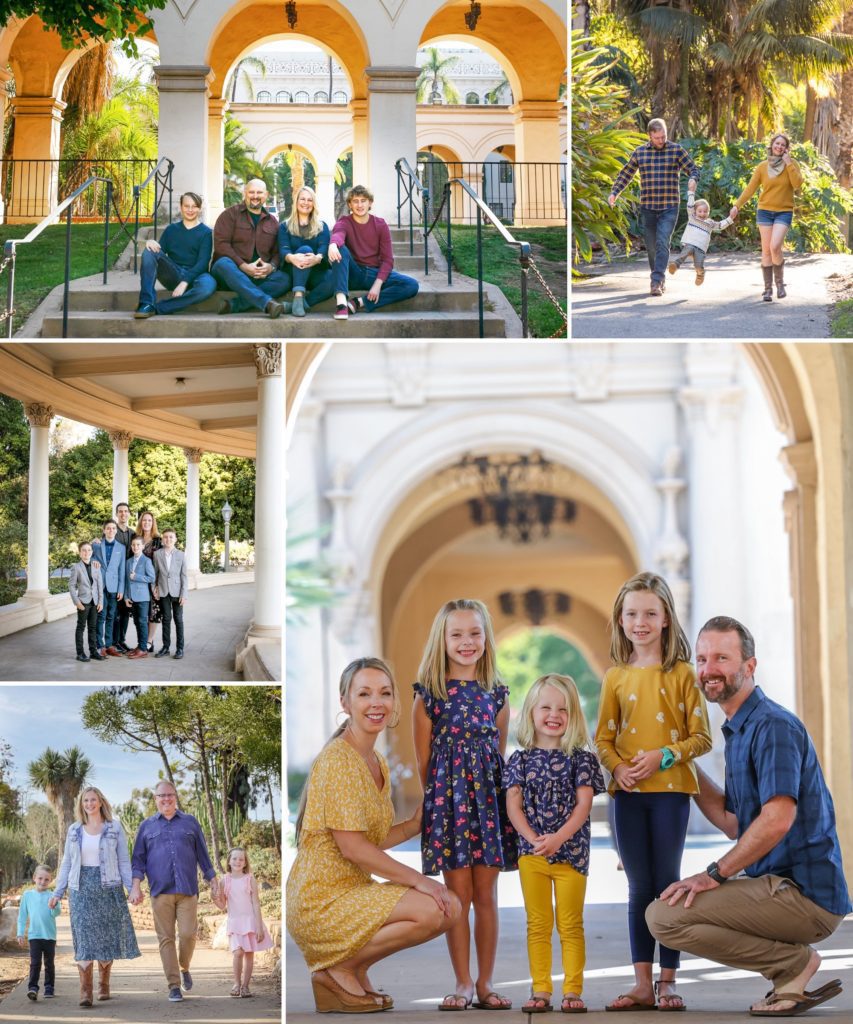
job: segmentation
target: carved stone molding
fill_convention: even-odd
[[[185,448],[183,450],[188,462],[196,464],[200,462],[204,453],[202,449],[198,448]]]
[[[282,372],[282,343],[258,343],[253,345],[253,352],[258,378],[280,376]]]
[[[49,427],[53,414],[52,406],[40,403],[30,403],[25,406],[25,414],[31,427]]]
[[[133,439],[133,434],[127,431],[110,431],[108,435],[114,450],[128,450]]]

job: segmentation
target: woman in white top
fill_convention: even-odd
[[[99,968],[98,1000],[110,999],[109,979],[113,960],[138,958],[140,953],[127,906],[126,893],[132,886],[131,869],[126,836],[118,819],[114,818],[109,802],[101,791],[94,787],[86,787],[80,792],[75,806],[77,821],[68,828],[63,859],[49,905],[52,909],[68,889],[73,944],[80,977],[80,1006],[91,1006],[93,999],[93,965],[97,959]]]

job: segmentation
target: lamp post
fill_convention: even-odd
[[[224,549],[223,568],[224,572],[228,572],[230,562],[229,555],[230,533],[230,522],[233,512],[226,499],[226,503],[222,506],[221,513],[224,524]]]

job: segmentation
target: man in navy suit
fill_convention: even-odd
[[[102,538],[94,542],[92,560],[97,563],[100,569],[104,586],[103,607],[97,619],[99,654],[120,657],[123,653],[113,645],[113,633],[118,611],[118,604],[124,597],[126,549],[116,538],[118,526],[114,518],[104,522]],[[106,646],[105,639],[109,639],[110,647]]]

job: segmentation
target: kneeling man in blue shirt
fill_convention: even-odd
[[[646,917],[651,932],[663,944],[743,970],[759,972],[772,984],[772,991],[749,1009],[752,1016],[786,1016],[800,1013],[839,995],[842,986],[838,978],[810,991],[808,987],[822,960],[812,945],[832,935],[851,908],[836,829],[834,807],[811,740],[799,718],[765,696],[755,682],[755,643],[750,631],[735,619],[721,616],[709,620],[699,633],[696,648],[697,680],[707,700],[719,704],[727,719],[722,728],[725,739],[725,791],[699,770],[700,793],[693,797],[706,817],[737,844],[703,872],[673,883],[647,908]]]

